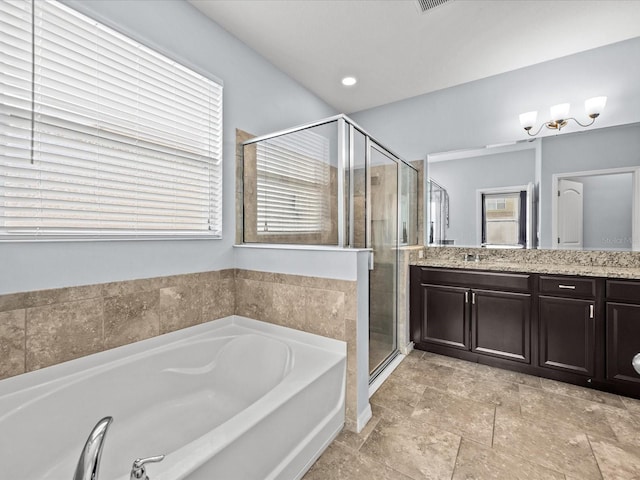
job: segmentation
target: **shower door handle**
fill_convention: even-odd
[[[374,253],[375,252],[371,251],[369,257],[369,270],[374,270]]]

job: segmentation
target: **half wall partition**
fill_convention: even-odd
[[[243,143],[243,243],[310,245],[321,245],[342,248],[368,248],[372,250],[369,277],[369,374],[372,381],[398,353],[397,334],[398,302],[398,248],[403,245],[417,244],[418,219],[417,200],[418,171],[378,142],[345,115],[337,115],[317,122],[254,138]]]

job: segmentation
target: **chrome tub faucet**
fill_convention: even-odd
[[[80,456],[73,479],[74,480],[98,480],[98,470],[104,442],[107,430],[114,418],[110,417],[103,417],[95,426],[89,435]]]

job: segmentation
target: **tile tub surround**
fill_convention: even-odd
[[[462,268],[467,269],[489,270],[557,274],[640,279],[640,252],[590,251],[559,250],[515,249],[501,249],[446,247],[426,247],[423,259],[412,259],[411,264],[424,266]],[[466,262],[462,260],[465,254],[480,255],[480,262]]]
[[[236,269],[236,314],[340,340],[347,341],[346,428],[350,430],[356,431],[357,417],[356,397],[357,387],[356,338],[357,314],[357,282],[351,281]]]
[[[372,478],[407,480],[441,479],[556,480],[630,480],[640,478],[640,401],[559,382],[539,378],[429,353],[414,351],[400,365],[372,398],[373,418],[359,435],[344,430],[302,479],[367,480]]]
[[[56,289],[0,295],[0,379],[16,375],[145,339],[197,324],[235,314],[235,270],[216,271]]]
[[[341,340],[348,342],[347,384],[347,427],[356,430],[356,321],[357,315],[356,282],[237,269],[217,271],[12,294],[0,295],[0,379],[13,376],[212,320],[236,314]]]

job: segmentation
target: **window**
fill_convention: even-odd
[[[482,194],[482,245],[503,246],[526,246],[526,213],[527,191],[523,191],[488,194]]]
[[[70,236],[116,237],[121,236],[190,236],[206,234],[221,237],[222,86],[128,38],[54,1],[7,0],[0,3],[0,238]]]
[[[300,234],[321,232],[329,218],[330,182],[329,176],[330,168],[330,143],[328,138],[310,131],[303,130],[257,143],[256,150],[257,190],[257,234]]]

